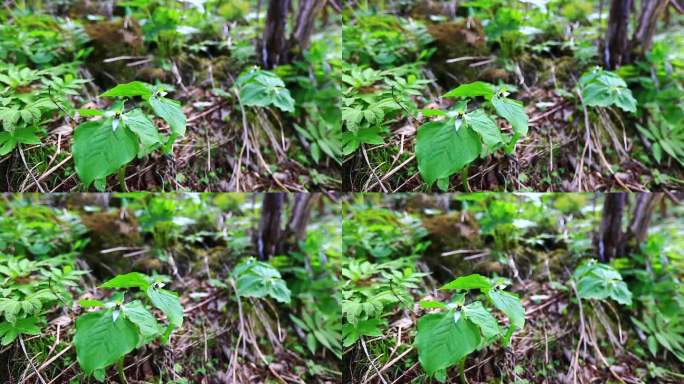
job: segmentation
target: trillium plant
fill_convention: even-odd
[[[509,344],[512,334],[525,326],[525,311],[518,297],[504,290],[507,286],[503,279],[493,280],[478,274],[473,274],[457,278],[439,289],[443,290],[456,291],[448,303],[433,300],[421,301],[420,305],[427,309],[438,309],[439,311],[424,315],[417,321],[417,333],[415,342],[418,350],[419,362],[426,372],[441,382],[447,381],[447,369],[459,363],[461,381],[465,382],[464,370],[465,358],[471,353],[498,342],[505,346]],[[508,325],[501,325],[494,315],[494,309],[503,313],[508,320]]]
[[[79,365],[86,375],[92,375],[99,381],[104,381],[107,367],[118,363],[119,374],[123,382],[127,382],[123,373],[123,361],[125,356],[135,349],[159,339],[162,344],[166,344],[173,330],[183,325],[183,308],[176,293],[163,289],[163,282],[140,273],[134,272],[116,276],[99,287],[118,290],[109,301],[91,300],[81,300],[80,305],[84,308],[99,308],[99,310],[81,315],[76,322],[76,333],[73,340]],[[153,306],[166,316],[166,325],[161,325],[151,310]],[[140,299],[126,300],[133,297],[140,297]]]
[[[446,111],[430,109],[422,111],[425,117],[439,116],[439,120],[428,122],[420,126],[417,133],[416,154],[420,174],[427,184],[431,185],[436,181],[439,188],[446,191],[448,189],[450,176],[459,171],[466,175],[468,165],[479,157],[484,158],[502,148],[507,154],[513,151],[518,140],[526,135],[528,130],[528,117],[521,103],[508,97],[509,93],[504,86],[499,88],[491,84],[479,81],[460,86],[443,95],[443,97],[460,99],[451,110]],[[496,123],[496,118],[491,112],[508,121],[511,127],[510,133],[503,132]],[[484,102],[478,99],[483,98]]]
[[[106,177],[118,171],[135,158],[144,156],[158,149],[162,149],[165,154],[171,153],[174,141],[185,134],[186,120],[179,103],[166,97],[167,93],[162,87],[157,87],[141,82],[135,82],[120,84],[100,96],[117,99],[109,110],[87,109],[79,109],[79,115],[86,117],[95,117],[95,119],[81,124],[76,128],[74,136],[73,155],[78,176],[87,188],[93,181],[98,190],[104,190],[106,186]],[[169,132],[166,136],[160,132],[148,113],[150,111],[169,125]],[[126,108],[136,96],[144,101],[131,108]]]

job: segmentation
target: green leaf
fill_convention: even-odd
[[[488,147],[493,148],[500,144],[504,143],[503,137],[499,128],[496,124],[482,109],[479,109],[464,115],[465,121],[473,130],[479,134],[483,141]]]
[[[148,101],[157,116],[165,120],[169,125],[173,134],[177,137],[183,136],[185,134],[186,126],[186,119],[179,102],[163,97],[151,97]]]
[[[632,301],[632,295],[619,272],[610,266],[590,260],[584,263],[577,268],[573,274],[573,279],[576,281],[579,298],[586,299],[604,300],[610,298],[623,305],[631,305]]]
[[[501,331],[496,319],[478,300],[467,305],[462,308],[463,314],[466,318],[478,326],[481,330],[483,335],[486,339],[490,339],[500,335]]]
[[[83,308],[102,307],[106,304],[105,303],[99,300],[89,299],[79,300],[79,305]]]
[[[112,130],[112,120],[108,119],[103,122],[95,121],[83,123],[76,128],[72,150],[77,173],[82,182],[87,186],[97,179],[103,179],[117,171],[136,157],[139,145],[135,135],[127,127],[120,127],[116,130]]]
[[[424,300],[419,302],[420,307],[425,309],[436,308],[441,308],[443,309],[447,307],[445,304],[439,301],[429,300]]]
[[[162,330],[156,319],[144,306],[141,301],[136,300],[122,306],[122,311],[128,320],[137,325],[146,342],[152,340],[161,334]]]
[[[145,99],[146,99],[153,95],[152,86],[148,84],[138,81],[134,81],[129,83],[123,84],[119,84],[113,88],[102,94],[101,97],[129,97],[140,96]]]
[[[464,123],[457,131],[454,127],[454,119],[444,121],[436,122],[429,122],[419,127],[417,135],[416,154],[419,170],[423,178],[428,185],[432,185],[436,180],[448,177],[460,170],[478,157],[481,150],[480,137]]]
[[[479,289],[484,292],[489,290],[493,287],[490,281],[487,277],[477,274],[469,274],[471,275],[462,276],[441,287],[440,289],[445,290],[462,290]]]
[[[420,318],[417,323],[416,345],[418,352],[420,364],[430,376],[441,370],[446,369],[455,364],[477,349],[481,340],[479,328],[462,315],[455,323],[453,319],[453,312],[448,312],[428,314]]]
[[[183,320],[183,308],[177,295],[173,292],[166,290],[158,289],[151,285],[146,292],[148,297],[154,306],[162,311],[168,319],[171,326],[175,328],[182,326]]]
[[[138,288],[142,290],[146,290],[151,285],[149,277],[141,273],[135,272],[130,273],[118,275],[99,286],[102,288]]]
[[[77,359],[82,370],[88,375],[92,374],[97,370],[105,369],[116,362],[136,348],[139,341],[139,335],[137,327],[130,321],[121,315],[114,321],[112,315],[112,310],[88,313],[79,317],[76,322],[76,332],[73,342],[77,355]]]
[[[467,84],[464,84],[450,91],[443,95],[443,97],[475,97],[480,96],[484,97],[488,100],[492,98],[496,93],[496,89],[494,85],[485,82],[478,81]]]
[[[627,112],[636,112],[637,101],[633,97],[631,92],[624,80],[618,74],[598,68],[593,70],[582,75],[579,82],[583,100],[586,106],[606,107],[615,105]]]
[[[361,128],[355,131],[344,132],[342,135],[343,155],[348,155],[354,152],[363,144],[380,145],[384,143],[384,139],[382,135],[384,132],[383,128],[379,127],[372,127],[368,128]]]
[[[294,112],[295,103],[284,83],[275,73],[259,69],[254,69],[246,73],[241,74],[236,83],[240,93],[240,100],[244,106],[253,106],[266,107],[272,105],[286,112]]]
[[[345,323],[342,328],[343,340],[343,345],[345,348],[352,345],[363,336],[377,337],[382,336],[382,332],[381,327],[385,326],[386,322],[383,320],[375,318],[361,320],[355,324]]]
[[[37,316],[32,316],[30,317],[22,318],[13,323],[7,322],[0,322],[0,342],[2,346],[6,346],[13,342],[20,334],[33,335],[39,335],[41,331],[40,328],[40,323],[43,321]]]
[[[236,281],[236,288],[240,296],[261,298],[262,297],[269,296],[280,302],[289,304],[291,299],[291,294],[285,282],[278,271],[269,264],[251,259],[249,259],[238,264],[232,274]]]
[[[36,128],[32,127],[24,127],[22,128],[18,128],[13,131],[5,132],[0,132],[0,156],[3,156],[9,153],[19,144],[23,144],[36,145],[42,143],[36,134]]]
[[[512,328],[517,329],[521,329],[524,327],[525,319],[525,311],[518,297],[510,293],[496,289],[492,289],[487,294],[495,307],[503,312],[509,319]]]
[[[125,125],[140,138],[141,142],[147,147],[162,143],[161,137],[157,129],[149,118],[145,116],[141,109],[135,109],[125,114]]]
[[[511,125],[514,132],[520,136],[526,136],[528,129],[528,117],[525,112],[523,105],[517,101],[512,99],[500,97],[493,97],[491,101],[498,115],[507,120]]]

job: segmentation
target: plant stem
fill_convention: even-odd
[[[465,358],[464,358],[460,360],[459,365],[459,373],[461,384],[468,384],[464,371],[465,365]]]
[[[127,192],[127,188],[125,182],[125,166],[119,169],[118,177],[120,186],[122,192]]]
[[[124,360],[123,358],[119,360],[117,368],[118,368],[118,372],[120,379],[121,380],[123,384],[128,384],[124,371]]]
[[[461,181],[464,189],[466,192],[470,192],[470,189],[468,183],[468,167],[466,166],[461,170],[460,175]]]

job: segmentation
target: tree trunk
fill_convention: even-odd
[[[276,66],[287,62],[288,51],[288,47],[286,43],[286,25],[290,4],[290,0],[270,0],[267,12],[263,37],[262,48],[262,63],[264,68],[271,69]]]
[[[316,200],[320,199],[320,194],[302,193],[298,193],[294,195],[294,203],[287,227],[285,239],[295,245],[306,238],[306,231],[312,208]]]
[[[260,221],[257,235],[255,241],[255,245],[259,259],[264,260],[268,259],[275,255],[281,238],[281,219],[282,211],[286,196],[284,193],[265,193],[263,199],[262,204]]]
[[[601,222],[597,236],[595,240],[595,248],[601,262],[606,262],[616,257],[622,256],[624,251],[622,224],[622,220],[625,206],[627,202],[627,193],[610,193],[605,195],[604,205]]]
[[[664,12],[671,0],[642,0],[642,10],[639,18],[638,25],[631,43],[631,51],[636,55],[641,56],[651,48],[655,34],[659,18]]]
[[[633,0],[612,0],[610,10],[608,21],[608,26],[606,40],[603,49],[603,58],[604,64],[607,68],[612,70],[629,61],[629,39],[628,41],[629,19],[630,14],[633,4]]]
[[[306,50],[309,46],[310,40],[315,23],[316,16],[322,11],[326,4],[327,0],[300,0],[298,13],[297,14],[295,27],[290,38],[290,49],[297,47],[302,51]]]
[[[629,231],[630,249],[636,251],[640,250],[640,245],[645,241],[648,234],[648,230],[651,218],[656,206],[663,198],[663,193],[641,193],[636,196],[636,203],[629,227]]]

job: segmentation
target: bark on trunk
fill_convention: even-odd
[[[281,228],[281,219],[282,211],[286,196],[284,193],[265,193],[263,199],[258,233],[255,240],[255,246],[260,260],[265,260],[275,255],[279,245],[282,233]]]
[[[640,245],[645,241],[648,234],[648,230],[651,218],[656,206],[663,198],[663,193],[642,193],[637,195],[635,206],[629,227],[629,231],[630,249],[637,251],[640,249]]]
[[[605,195],[604,205],[601,222],[595,243],[595,248],[600,260],[606,262],[616,257],[620,256],[624,253],[624,249],[622,225],[622,220],[625,206],[627,202],[627,193],[610,193]]]
[[[614,69],[629,61],[629,41],[628,37],[629,23],[629,18],[633,3],[633,0],[612,0],[609,14],[606,41],[603,48],[603,58],[605,66],[609,69]]]
[[[287,234],[285,238],[292,244],[296,244],[300,241],[305,240],[306,236],[306,231],[312,208],[317,200],[320,198],[320,194],[302,193],[297,193],[294,197],[294,203],[287,227]]]
[[[642,0],[642,10],[639,19],[637,28],[633,37],[631,51],[636,55],[641,56],[651,48],[660,16],[664,13],[670,1],[671,0]]]
[[[306,50],[309,46],[310,40],[317,16],[322,10],[325,7],[327,0],[300,0],[295,27],[290,38],[290,48],[298,47],[302,51]]]
[[[286,25],[290,4],[290,0],[270,0],[267,12],[263,37],[262,48],[262,63],[264,68],[271,69],[276,66],[287,62],[288,47],[286,41]]]

